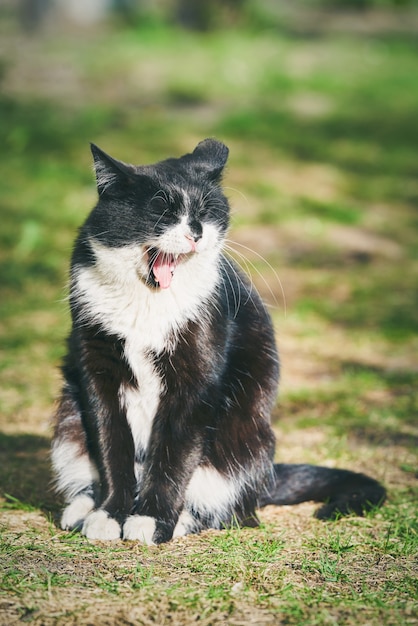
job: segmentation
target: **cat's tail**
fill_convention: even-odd
[[[372,478],[360,473],[342,469],[335,469],[304,464],[274,464],[274,477],[272,483],[259,499],[259,506],[262,507],[270,504],[279,505],[288,505],[309,501],[324,502],[325,504],[315,511],[315,517],[322,520],[335,519],[341,516],[351,514],[362,515],[366,512],[381,505],[386,497],[386,490],[381,484]]]

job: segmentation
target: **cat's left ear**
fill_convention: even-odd
[[[200,142],[195,149],[192,154],[199,167],[205,171],[213,180],[219,179],[227,161],[229,153],[229,150],[227,146],[218,140],[212,138],[208,138]]]
[[[107,154],[94,144],[92,142],[90,145],[94,161],[94,165],[96,176],[97,187],[99,195],[100,195],[112,189],[117,184],[128,184],[133,181],[135,173],[133,167],[127,164],[117,160]]]

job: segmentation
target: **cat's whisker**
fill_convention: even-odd
[[[169,210],[168,207],[164,211],[159,217],[157,221],[155,223],[153,227],[154,229],[154,231],[159,224],[168,211]]]
[[[224,256],[222,256],[230,268],[235,278],[238,289],[238,295],[236,294],[232,280],[232,279],[228,271],[226,275],[233,295],[235,307],[234,318],[237,316],[239,309],[241,301],[241,294],[240,283],[236,274],[236,271],[231,262]],[[226,291],[226,296],[228,300],[228,295]]]
[[[215,195],[215,200],[210,199],[210,206],[216,209],[219,213],[229,213],[230,211],[229,207],[225,203],[225,202],[221,200]],[[217,194],[219,191],[218,187],[215,186],[207,191],[205,194],[200,194],[199,202],[200,206],[205,206],[208,200],[212,194]]]
[[[228,292],[225,279],[224,278],[222,275],[223,274],[220,274],[220,278],[224,293],[227,306],[228,315],[229,317],[231,313],[229,303]],[[222,316],[222,313],[218,307],[217,310]]]
[[[251,273],[248,269],[248,263],[244,256],[242,258],[242,262],[246,267],[246,275],[249,282],[250,288],[247,292],[247,299],[245,303],[249,301],[253,303],[256,308],[257,304],[252,295],[254,290],[255,290],[254,285],[252,278]],[[231,267],[232,270],[236,273],[234,266],[228,261],[228,257],[224,254],[224,257]],[[236,261],[233,256],[234,255],[229,255],[232,261]]]
[[[219,315],[222,315],[221,309],[220,308],[216,301],[216,298],[213,296],[212,296],[210,301],[211,305],[216,311]]]
[[[223,186],[224,191],[225,190],[229,190],[234,192],[241,196],[248,206],[250,205],[249,201],[246,195],[239,189],[229,186]]]
[[[242,283],[237,272],[237,271],[232,262],[232,255],[231,257],[231,261],[223,254],[222,256],[224,260],[228,265],[231,271],[235,277],[239,290]],[[246,289],[247,298],[244,303],[245,304],[250,300],[256,309],[258,307],[256,300],[252,295],[254,290],[252,281],[250,280],[250,290]],[[249,274],[248,278],[250,279],[252,277]]]
[[[141,256],[144,260],[148,262],[148,270],[146,276],[146,281],[149,282],[151,278],[152,274],[152,270],[153,262],[151,256],[152,246],[148,246],[143,248]]]
[[[100,231],[96,233],[94,235],[96,239],[98,239],[105,236],[112,233],[111,232],[110,230],[103,230],[105,231]],[[83,240],[86,244],[87,243],[90,241],[90,236],[88,235],[83,238]]]
[[[214,187],[213,189],[209,189],[204,195],[201,195],[201,201],[203,205],[205,204],[207,200],[216,190]]]
[[[269,284],[262,273],[253,262],[242,253],[234,248],[233,246],[239,246],[255,255],[272,271],[277,282],[279,284],[283,299],[284,308],[286,314],[286,298],[281,280],[276,270],[267,260],[267,259],[256,251],[249,247],[232,240],[226,240],[227,245],[226,246],[228,250],[238,255],[241,260],[245,262],[247,269],[249,265],[258,275],[263,281],[274,301],[277,303],[277,299]]]
[[[250,300],[255,304],[254,300],[252,296],[254,289],[254,284],[252,279],[251,274],[248,270],[248,263],[246,259],[242,255],[242,261],[243,263],[246,267],[246,272],[245,272],[250,284],[250,291],[248,291],[248,298],[246,302]],[[232,255],[229,255],[232,261],[233,259],[236,263],[236,261]],[[232,265],[232,268],[236,275],[236,270]],[[223,257],[227,258],[225,255]]]
[[[232,284],[231,278],[228,272],[227,276],[229,284],[230,287],[234,298],[235,307],[233,313],[231,310],[228,286],[226,281],[223,277],[222,279],[224,286],[225,295],[228,309],[228,314],[231,315],[235,320],[238,310],[237,312],[236,304],[237,300],[234,288]]]
[[[148,246],[143,248],[142,255],[140,256],[147,258],[149,258],[150,253],[152,249],[152,246]]]
[[[160,199],[168,204],[170,200],[168,195],[166,191],[163,189],[161,188],[152,196],[151,201],[156,199]]]
[[[274,267],[267,261],[268,260],[255,250],[245,245],[229,239],[225,239],[225,245],[226,249],[235,253],[244,261],[249,264],[261,279],[267,288],[275,303],[277,304],[277,299],[268,282],[260,271],[253,262],[248,259],[244,254],[234,248],[234,246],[238,246],[255,255],[271,270],[280,288],[283,300],[284,314],[286,318],[287,313],[287,309],[285,292],[282,283],[278,274]]]

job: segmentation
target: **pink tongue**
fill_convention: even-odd
[[[155,278],[158,282],[161,288],[165,289],[169,287],[172,279],[172,272],[174,268],[173,259],[172,255],[168,255],[161,252],[159,252],[153,264],[152,268]]]

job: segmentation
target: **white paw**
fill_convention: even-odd
[[[84,494],[76,497],[64,510],[61,519],[60,525],[63,530],[73,530],[81,527],[86,517],[94,509],[94,500],[89,496]]]
[[[107,512],[103,510],[97,510],[90,513],[85,520],[82,528],[82,532],[88,539],[95,540],[102,540],[107,541],[120,539],[121,532],[121,528],[118,522],[109,516]]]
[[[139,541],[147,545],[155,545],[152,539],[156,528],[156,522],[154,518],[149,516],[132,515],[127,518],[123,527],[123,539],[128,540]]]
[[[177,523],[174,530],[173,534],[173,538],[184,536],[188,534],[192,531],[193,527],[195,524],[194,518],[187,511],[183,511],[180,515]]]

